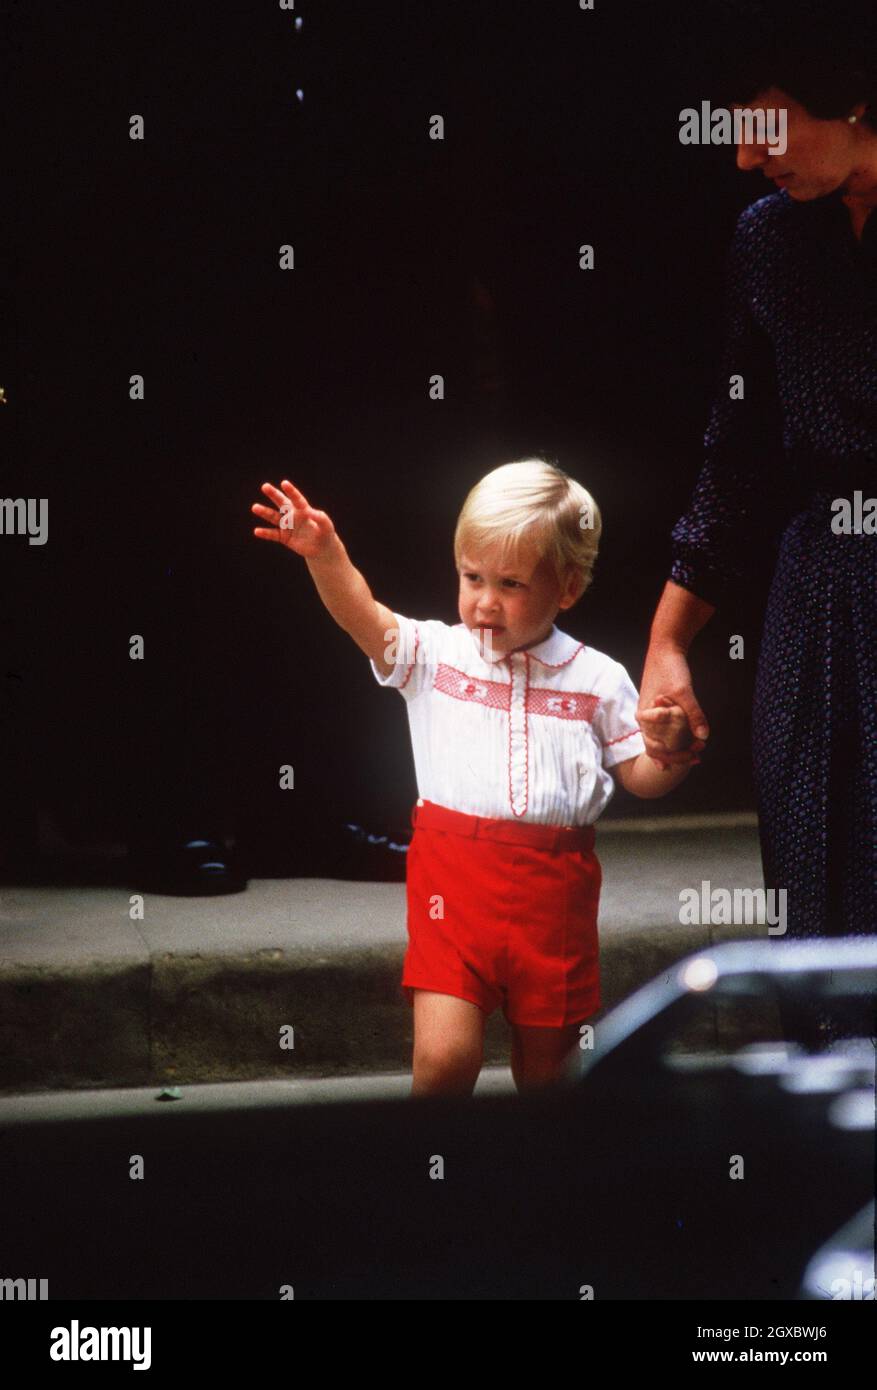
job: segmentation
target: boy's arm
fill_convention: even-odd
[[[679,765],[665,769],[657,767],[649,754],[642,753],[636,757],[614,765],[611,771],[625,789],[640,798],[653,799],[661,797],[673,790],[683,781],[690,771],[690,765]]]
[[[306,562],[319,594],[329,612],[338,624],[376,664],[382,675],[389,676],[395,667],[385,657],[389,645],[398,643],[398,625],[392,611],[375,599],[363,575],[353,565],[340,538],[335,532],[319,555],[307,558]]]

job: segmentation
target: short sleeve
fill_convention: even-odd
[[[407,701],[433,685],[439,658],[439,647],[446,625],[434,620],[418,621],[394,612],[394,617],[398,626],[398,640],[387,643],[386,659],[394,664],[390,676],[384,676],[373,659],[369,663],[375,679],[382,686],[398,690]]]
[[[749,286],[749,270],[765,256],[764,240],[768,233],[757,205],[741,213],[726,267],[726,316],[724,349],[704,440],[705,459],[688,510],[672,530],[673,558],[670,579],[708,602],[718,606],[738,583],[748,576],[769,545],[784,468],[783,434],[774,345],[767,330],[757,319]],[[742,379],[743,399],[732,398],[732,376]]]
[[[639,695],[624,666],[613,662],[610,680],[606,694],[601,696],[599,705],[593,721],[593,728],[602,747],[603,766],[609,768],[645,752],[645,743],[636,718]]]

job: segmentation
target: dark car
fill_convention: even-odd
[[[595,1047],[581,1051],[575,1080],[528,1096],[306,1104],[205,1114],[159,1105],[148,1116],[6,1126],[0,1134],[0,1180],[4,1196],[4,1257],[9,1267],[48,1276],[53,1298],[278,1299],[283,1288],[302,1299],[792,1299],[799,1296],[809,1261],[874,1194],[874,1049],[869,1019],[877,989],[877,941],[858,939],[801,944],[766,941],[725,944],[682,960],[672,973],[638,991],[596,1026]],[[785,1043],[775,1036],[777,994],[825,999],[847,1019],[849,1036],[814,1054]],[[129,1178],[131,1155],[143,1157],[145,1182]]]

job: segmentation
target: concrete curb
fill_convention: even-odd
[[[399,987],[405,946],[405,885],[308,879],[252,880],[246,893],[215,899],[183,899],[149,895],[142,919],[130,920],[132,896],[125,888],[16,888],[0,893],[0,1088],[11,1091],[90,1086],[131,1086],[355,1074],[406,1069],[411,1063],[412,1016]],[[610,837],[598,848],[605,872],[600,945],[604,1012],[650,979],[670,971],[679,958],[721,940],[766,935],[765,926],[682,926],[678,921],[678,891],[707,879],[726,886],[760,885],[757,838],[749,825],[732,828]],[[759,1018],[742,1018],[710,1018],[688,1046],[745,1039]],[[498,1011],[487,1021],[485,1063],[507,1064],[509,1040],[506,1022]],[[282,1050],[282,1028],[292,1028],[293,1047]]]

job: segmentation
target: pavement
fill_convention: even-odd
[[[0,1089],[8,1094],[40,1091],[354,1077],[377,1073],[404,1074],[410,1069],[412,1018],[399,986],[406,939],[404,884],[299,877],[252,879],[245,893],[201,899],[138,893],[130,886],[13,885],[0,888]],[[759,887],[762,883],[756,826],[751,815],[608,822],[597,829],[597,848],[604,874],[600,919],[603,1012],[692,952],[726,940],[767,936],[767,926],[681,925],[679,893],[709,880],[714,888]],[[685,1046],[742,1045],[765,1024],[764,1018],[714,1015]],[[509,1028],[498,1011],[487,1021],[485,1066],[508,1064]]]
[[[411,1068],[404,1071],[375,1075],[361,1074],[330,1078],[302,1078],[281,1080],[208,1083],[177,1087],[178,1094],[166,1097],[156,1086],[91,1088],[7,1094],[0,1096],[0,1132],[12,1125],[74,1124],[113,1117],[119,1119],[143,1118],[158,1114],[238,1115],[300,1105],[362,1103],[408,1100],[411,1094]],[[509,1067],[484,1067],[475,1086],[476,1097],[518,1094]]]

